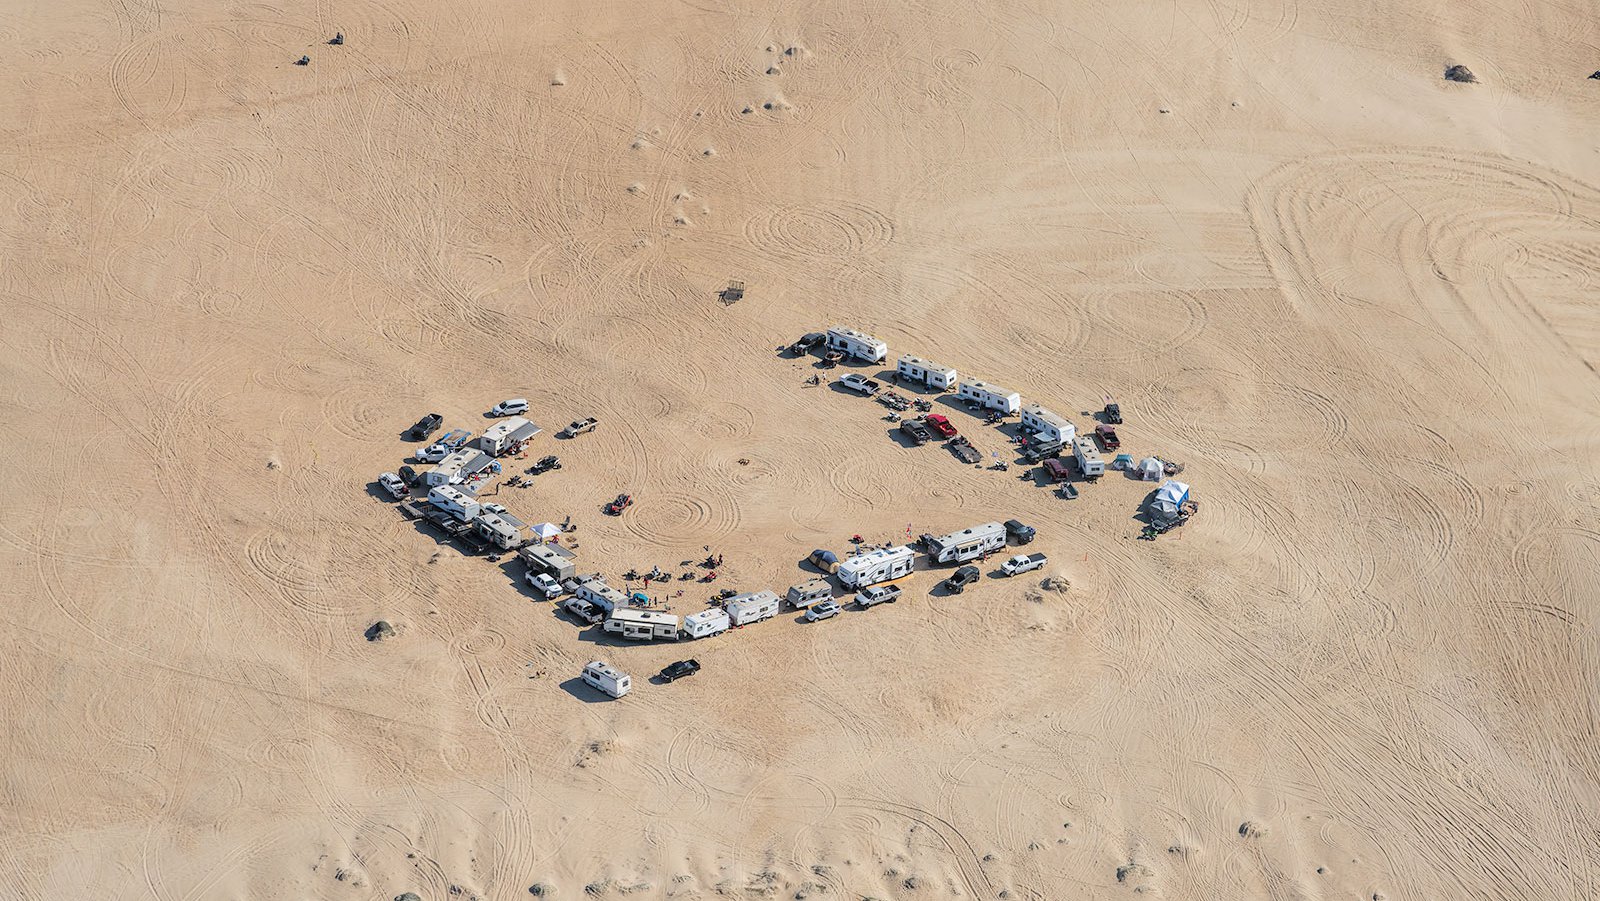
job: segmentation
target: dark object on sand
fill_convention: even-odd
[[[304,55],[295,62],[295,65],[302,66],[308,66],[311,58],[307,55]]]
[[[719,293],[719,297],[724,305],[730,305],[743,299],[745,292],[745,283],[742,281],[730,281],[727,287]]]
[[[1598,70],[1588,77],[1588,78],[1592,80],[1600,80],[1600,70]]]
[[[333,38],[328,41],[328,45],[337,46],[343,45],[344,41],[344,37],[340,31]]]
[[[395,636],[395,631],[391,624],[386,621],[379,620],[370,626],[365,632],[365,636],[368,641],[376,641],[385,639]]]
[[[1462,83],[1477,83],[1477,79],[1473,73],[1465,66],[1457,64],[1447,68],[1444,75],[1445,79],[1455,82]]]

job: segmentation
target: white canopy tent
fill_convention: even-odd
[[[1159,522],[1171,522],[1177,520],[1182,513],[1182,507],[1189,499],[1190,488],[1187,484],[1174,480],[1162,484],[1156,492],[1151,504],[1151,517]]]
[[[1164,464],[1157,458],[1150,456],[1140,461],[1136,470],[1140,478],[1145,481],[1158,481],[1162,478],[1164,471]]]
[[[558,525],[548,522],[537,524],[533,529],[533,533],[540,541],[546,541],[560,534],[562,530]]]

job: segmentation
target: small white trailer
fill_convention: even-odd
[[[627,597],[623,592],[610,586],[598,575],[580,582],[573,595],[594,605],[609,614],[627,606]]]
[[[512,416],[498,422],[486,430],[479,440],[479,447],[486,453],[492,456],[500,456],[511,451],[541,431],[539,427],[524,417]]]
[[[1073,440],[1073,453],[1081,475],[1086,479],[1097,479],[1105,474],[1105,464],[1092,440],[1086,437],[1080,437]]]
[[[907,354],[899,358],[896,367],[896,373],[900,380],[917,382],[938,390],[949,390],[955,387],[958,381],[958,374],[956,369],[938,364],[926,359]]]
[[[1004,525],[998,521],[973,526],[952,534],[927,540],[929,556],[936,563],[963,563],[977,558],[1006,546],[1007,534]]]
[[[868,363],[880,363],[886,360],[888,351],[886,343],[855,329],[841,326],[836,326],[827,330],[825,337],[825,345],[828,349],[839,351],[849,356]]]
[[[523,547],[517,552],[530,571],[547,573],[558,581],[572,578],[576,573],[576,566],[573,552],[559,545],[534,544]]]
[[[480,451],[472,448],[463,448],[451,452],[445,456],[431,469],[422,475],[424,483],[431,486],[458,484],[487,469],[492,465],[492,459]]]
[[[620,698],[631,692],[631,677],[602,661],[590,661],[582,671],[581,678],[583,682],[614,698]]]
[[[1020,428],[1035,435],[1035,443],[1040,445],[1061,444],[1071,441],[1076,437],[1076,427],[1069,421],[1039,404],[1035,403],[1027,405],[1020,410]]]
[[[732,625],[742,626],[772,618],[779,612],[779,598],[775,593],[769,590],[741,594],[727,600],[724,606]]]
[[[430,489],[427,500],[430,504],[464,523],[470,523],[480,515],[481,505],[477,500],[455,487],[448,485],[440,485]]]
[[[616,633],[629,640],[679,640],[682,622],[678,616],[661,611],[622,607],[611,611],[604,623],[603,629],[608,632]]]
[[[725,609],[711,608],[684,616],[683,624],[683,637],[694,639],[709,637],[725,632],[731,627],[731,621],[728,613]]]
[[[831,599],[833,595],[832,585],[824,579],[817,578],[798,585],[792,586],[788,589],[785,600],[787,608],[795,610],[805,609],[821,601]]]
[[[482,511],[473,522],[474,528],[478,534],[495,546],[505,550],[514,550],[521,547],[527,540],[524,528],[518,523],[514,523],[511,517],[494,512]]]
[[[907,545],[876,550],[850,558],[841,563],[836,574],[845,587],[857,589],[903,577],[913,571],[916,555]]]
[[[960,381],[957,391],[958,397],[973,403],[982,408],[992,410],[1007,415],[1018,413],[1021,406],[1020,394],[998,386],[975,379]]]

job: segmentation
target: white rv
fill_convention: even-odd
[[[776,616],[779,610],[779,597],[769,589],[757,592],[741,594],[727,600],[724,607],[732,624],[741,626],[761,621]]]
[[[688,638],[700,638],[713,636],[725,632],[730,628],[731,622],[727,610],[711,608],[685,616],[683,622],[683,635]]]
[[[623,592],[608,585],[602,578],[596,576],[580,582],[573,595],[604,610],[609,614],[627,606],[627,597]]]
[[[1069,421],[1038,404],[1030,404],[1022,408],[1020,415],[1020,428],[1035,434],[1037,443],[1044,444],[1064,444],[1074,439],[1076,435],[1076,427]]]
[[[945,536],[928,539],[928,551],[931,559],[938,563],[963,563],[977,558],[1006,546],[1007,534],[1004,525],[999,522],[990,522],[965,529]]]
[[[678,616],[665,612],[623,607],[612,610],[604,623],[603,630],[620,634],[623,638],[633,640],[676,640],[680,637],[681,623]]]
[[[790,609],[798,610],[807,608],[823,600],[831,599],[833,595],[832,587],[826,580],[818,578],[789,588],[786,597],[786,606]]]
[[[524,417],[514,416],[502,420],[486,430],[479,440],[479,446],[484,452],[493,456],[501,456],[540,432],[540,428]]]
[[[518,555],[528,567],[529,571],[547,573],[558,581],[572,578],[576,573],[576,566],[573,552],[559,545],[534,544],[524,547],[518,551]]]
[[[1088,437],[1078,437],[1073,442],[1073,453],[1082,476],[1087,479],[1097,479],[1105,473],[1105,464],[1093,442]]]
[[[631,677],[602,661],[592,661],[584,667],[581,676],[583,682],[614,698],[621,698],[631,690]]]
[[[430,470],[422,475],[424,483],[430,486],[457,484],[489,468],[493,461],[485,454],[475,449],[463,448],[451,452],[445,456]]]
[[[974,403],[982,408],[996,411],[1006,415],[1019,412],[1021,405],[1020,395],[999,386],[972,379],[959,382],[957,394],[960,398]]]
[[[523,528],[510,517],[499,513],[482,511],[474,521],[474,527],[478,534],[494,545],[505,550],[513,550],[522,546],[527,541]]]
[[[858,589],[899,578],[909,574],[914,569],[915,557],[911,547],[899,546],[875,551],[853,557],[840,564],[836,575],[847,588]]]
[[[887,346],[884,342],[857,330],[840,326],[836,326],[827,330],[825,340],[826,347],[831,350],[835,350],[868,363],[881,363],[887,358]]]
[[[902,379],[921,383],[937,390],[949,390],[955,387],[958,380],[958,374],[956,370],[913,355],[904,355],[898,359],[896,367],[897,376]]]
[[[461,522],[470,523],[480,514],[481,506],[478,501],[457,488],[449,485],[442,485],[431,488],[428,495],[428,503],[446,512]]]

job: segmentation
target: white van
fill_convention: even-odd
[[[741,626],[772,618],[779,612],[779,597],[770,590],[756,592],[741,594],[729,599],[724,606],[732,625]]]
[[[726,609],[711,608],[684,616],[683,624],[683,635],[688,638],[695,639],[713,636],[727,631],[732,624]]]
[[[830,350],[835,350],[862,361],[870,363],[881,363],[886,359],[888,349],[885,343],[869,335],[852,328],[836,326],[827,330],[824,345]]]
[[[603,625],[605,631],[620,634],[623,638],[631,640],[679,640],[682,625],[678,616],[666,612],[624,607],[611,610]]]
[[[427,499],[430,504],[448,513],[460,522],[472,522],[480,514],[481,506],[478,501],[457,488],[447,485],[442,485],[431,488]]]
[[[965,529],[945,536],[928,539],[928,551],[931,559],[937,563],[961,563],[976,559],[987,553],[1006,547],[1007,535],[1004,525],[998,522],[990,522]]]
[[[915,554],[909,546],[899,546],[874,551],[853,557],[841,563],[837,571],[837,575],[844,587],[857,589],[903,577],[911,573],[915,563]]]
[[[502,401],[493,407],[489,412],[489,416],[499,417],[519,415],[528,411],[530,403],[524,398],[515,398]]]
[[[602,661],[592,661],[584,667],[581,676],[583,682],[614,698],[620,698],[631,692],[631,677]]]
[[[805,609],[821,601],[831,599],[833,595],[832,587],[826,580],[818,578],[789,588],[786,597],[786,605],[789,609],[796,610]]]

